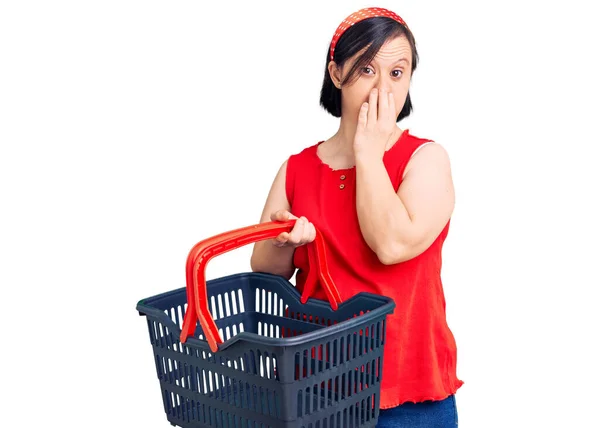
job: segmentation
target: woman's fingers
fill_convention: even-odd
[[[299,245],[303,245],[311,242],[315,240],[316,235],[316,231],[314,225],[305,217],[301,217],[298,221],[302,221],[303,228],[302,229],[302,235]]]
[[[288,211],[284,209],[271,213],[270,217],[271,221],[286,221],[292,219],[296,219],[296,217]],[[290,233],[286,232],[282,232],[273,240],[273,244],[278,247],[282,247],[287,246],[290,240]]]
[[[290,232],[282,232],[273,240],[273,244],[279,247],[288,246],[299,246],[313,241],[316,236],[316,231],[314,225],[309,222],[307,218],[303,216],[299,218],[295,216],[286,210],[279,210],[272,213],[270,217],[272,221],[284,221],[292,219],[296,220],[294,226]]]
[[[270,217],[271,221],[283,221],[287,219],[286,214],[284,214],[288,211],[283,210],[280,210],[273,212]]]
[[[278,247],[282,247],[284,246],[288,243],[290,236],[288,232],[282,232],[274,239],[273,244]]]
[[[389,120],[389,93],[384,90],[385,89],[380,89],[379,94],[378,112],[378,116],[379,120]]]
[[[291,232],[282,232],[274,239],[273,244],[279,247],[290,246],[297,247],[312,242],[316,237],[316,230],[313,224],[308,221],[304,216],[297,219],[297,220]]]
[[[377,121],[377,110],[378,90],[375,88],[371,90],[369,97],[369,102],[367,118],[367,126],[374,126]]]
[[[359,111],[358,122],[357,127],[357,131],[362,131],[366,128],[367,124],[367,114],[369,110],[369,104],[367,103],[363,103]]]
[[[389,92],[388,95],[389,100],[388,102],[390,118],[393,122],[395,125],[397,117],[396,114],[395,101],[394,96],[392,92]]]
[[[291,232],[291,236],[290,240],[292,244],[297,245],[302,245],[302,239],[304,234],[304,230],[306,222],[306,220],[304,217],[300,217],[296,222]]]
[[[284,209],[275,212],[271,214],[271,221],[286,221],[292,219],[297,219],[297,217],[292,214],[288,211]]]
[[[305,219],[304,225],[302,238],[302,242],[305,243],[305,244],[310,242],[310,235],[311,223],[307,220]]]

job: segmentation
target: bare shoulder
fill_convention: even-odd
[[[281,164],[277,173],[278,176],[282,175],[285,176],[287,169],[289,158],[286,158]]]
[[[431,141],[429,142],[425,142],[417,148],[408,162],[404,172],[404,176],[423,169],[428,170],[432,169],[441,172],[451,173],[451,165],[449,153],[444,146],[439,143]]]
[[[281,191],[285,189],[286,180],[288,164],[289,158],[283,161],[279,167],[276,176],[274,180],[273,187]]]
[[[261,223],[269,220],[272,213],[279,210],[284,209],[289,210],[290,205],[287,197],[286,188],[286,175],[288,160],[286,159],[280,166],[273,180],[265,202],[261,217]]]
[[[272,171],[276,171],[273,177],[273,185],[280,184],[285,181],[287,173],[289,158],[285,158],[281,163],[275,165],[276,170],[272,170]]]

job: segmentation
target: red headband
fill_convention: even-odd
[[[364,8],[350,15],[340,24],[333,37],[330,47],[330,57],[333,61],[335,47],[339,39],[346,30],[353,25],[367,18],[378,17],[382,16],[391,18],[395,20],[406,27],[407,27],[406,23],[400,16],[389,10],[382,8],[374,7],[372,8]]]

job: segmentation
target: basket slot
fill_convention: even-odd
[[[164,310],[165,314],[169,317],[178,328],[181,329],[183,321],[185,311],[188,306],[186,302],[184,305],[179,305],[171,306]]]
[[[277,394],[280,388],[273,388],[273,384],[262,383],[253,381],[253,383],[244,382],[215,371],[203,369],[195,369],[191,383],[180,383],[171,381],[163,386],[169,386],[170,391],[176,395],[181,395],[188,398],[196,398],[205,402],[210,399],[241,408],[249,409],[270,416],[281,416],[281,404]],[[187,389],[184,391],[180,388]]]
[[[297,407],[298,410],[297,415],[298,419],[326,408],[333,406],[333,401],[327,396],[323,381],[321,386],[315,383],[312,387],[307,387],[301,390],[298,390],[297,397],[298,402]]]
[[[252,332],[253,321],[251,313],[242,313],[214,321],[217,327],[221,336],[224,341],[228,340],[243,332]]]
[[[166,327],[164,323],[148,318],[148,326],[150,334],[150,340],[153,345],[159,347],[163,348],[172,349],[178,352],[183,352],[183,348],[177,337],[173,335],[173,331]],[[170,320],[166,321],[171,324]]]
[[[206,282],[209,301],[209,309],[214,318],[218,313],[216,312],[217,308],[221,313],[221,307],[218,307],[218,301],[217,297],[221,295],[222,303],[226,306],[222,306],[223,312],[226,314],[228,310],[231,315],[242,313],[249,309],[245,297],[250,291],[250,278],[246,278],[244,274],[237,274],[237,281],[231,281],[231,277],[225,277],[213,279]],[[212,308],[212,301],[209,297],[215,297],[215,309]]]
[[[234,383],[228,392],[236,391],[235,395],[241,399],[237,402],[232,402],[209,399],[204,396],[195,394],[191,395],[186,391],[181,391],[178,387],[166,384],[163,388],[163,397],[165,405],[165,410],[168,415],[180,421],[195,423],[199,422],[208,426],[221,427],[233,427],[232,421],[243,421],[247,424],[240,426],[257,426],[272,427],[279,426],[281,413],[280,408],[281,402],[276,391],[250,385],[234,386]],[[255,421],[259,425],[254,425]]]
[[[225,380],[229,379],[234,380],[239,378],[250,379],[247,375],[251,375],[252,382],[258,386],[266,388],[273,387],[273,379],[279,379],[277,371],[278,361],[275,354],[258,350],[249,350],[234,360],[201,351],[192,355],[186,354],[176,354],[172,351],[165,348],[157,348],[155,352],[158,377],[162,381],[181,386],[191,390],[198,391],[208,394],[220,389],[222,385],[226,385]],[[222,376],[216,380],[215,376]]]
[[[301,419],[332,407],[335,408],[352,403],[343,410],[331,416],[337,418],[342,417],[345,424],[333,426],[352,426],[352,423],[364,422],[374,418],[377,410],[375,405],[379,389],[369,389],[367,383],[369,376],[363,371],[354,369],[334,378],[309,385],[297,391],[297,418]]]
[[[346,406],[330,417],[331,426],[338,427],[359,427],[375,419],[379,414],[378,405],[379,407],[379,398],[378,394],[371,394],[353,404]]]
[[[283,337],[293,337],[325,328],[324,326],[300,320],[259,313],[257,316],[257,321],[263,325],[262,334],[258,332],[256,333],[268,337],[280,337],[276,335],[279,334]]]
[[[312,347],[302,349],[295,354],[295,380],[304,379],[344,364],[353,363],[370,358],[371,354],[379,349],[383,345],[379,339],[383,322],[379,322],[367,328],[356,331]]]
[[[239,290],[234,290],[212,295],[209,298],[209,306],[210,312],[214,320],[222,319],[245,312],[245,308],[243,296],[243,292],[240,288]]]
[[[243,332],[253,333],[265,337],[275,338],[294,337],[306,333],[325,328],[325,326],[291,318],[287,318],[256,312],[247,312],[236,315],[214,321],[224,341],[228,340]],[[198,337],[203,339],[200,333]],[[197,331],[201,333],[201,329]]]
[[[220,291],[217,293],[210,293],[209,297],[209,308],[213,319],[219,319],[233,315],[237,315],[246,311],[244,295],[244,290],[240,288],[237,288],[233,290],[223,290],[218,286],[221,284],[216,284],[209,282],[210,287],[209,291],[216,289]]]
[[[279,316],[284,316],[285,310],[289,307],[284,298],[280,296],[277,292],[271,291],[264,288],[256,288],[254,297],[255,311],[261,313]]]

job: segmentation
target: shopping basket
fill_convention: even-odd
[[[375,427],[379,414],[380,389],[387,317],[396,306],[391,298],[363,292],[343,302],[328,273],[322,234],[317,230],[317,238],[308,245],[310,271],[302,294],[284,277],[265,273],[247,272],[205,281],[206,263],[215,256],[250,243],[274,237],[283,231],[291,231],[296,220],[283,222],[269,222],[230,231],[199,242],[189,253],[186,265],[186,287],[140,300],[135,309],[146,318],[166,417],[172,425],[187,428],[276,428],[280,427],[335,428]],[[328,301],[311,298],[317,284],[325,289]]]

